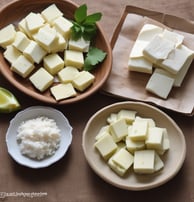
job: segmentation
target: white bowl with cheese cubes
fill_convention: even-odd
[[[151,105],[139,102],[125,101],[127,102],[120,102],[104,107],[93,115],[89,120],[83,132],[82,145],[85,156],[87,161],[96,174],[100,176],[102,179],[111,184],[122,189],[137,191],[151,189],[162,185],[172,179],[180,170],[184,162],[186,154],[186,144],[184,135],[178,126],[169,116],[159,109]]]
[[[75,12],[80,6],[68,0],[45,0],[41,1],[37,0],[33,1],[27,0],[18,0],[8,4],[0,10],[0,15],[1,19],[0,26],[0,68],[2,73],[13,85],[24,93],[40,101],[52,104],[67,104],[76,102],[86,98],[100,89],[108,77],[111,70],[112,62],[112,51],[109,43],[101,27],[96,23],[97,32],[95,39],[87,40],[82,37],[77,40],[72,38],[72,29]],[[96,62],[95,69],[91,70],[87,70],[83,67],[88,54],[91,47],[100,50],[104,58],[101,62]]]

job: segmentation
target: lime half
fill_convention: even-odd
[[[18,110],[20,107],[20,105],[18,101],[14,95],[8,90],[4,88],[0,87],[0,113],[8,113]]]

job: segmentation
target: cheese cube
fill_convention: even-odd
[[[24,17],[18,24],[18,29],[26,35],[27,35],[28,38],[32,39],[32,33],[30,33],[30,30],[29,32],[27,25],[26,20]]]
[[[53,25],[54,27],[57,31],[58,32],[63,35],[65,39],[69,39],[70,38],[71,28],[73,25],[73,23],[69,21],[69,20],[64,17],[58,17],[55,21],[54,19]]]
[[[149,121],[145,121],[146,120],[142,121],[137,121],[133,122],[131,130],[129,130],[129,134],[128,134],[132,140],[137,141],[143,141],[147,138],[148,122]]]
[[[155,121],[151,118],[143,118],[139,116],[136,116],[135,119],[135,121],[147,121],[148,123],[148,127],[155,127],[156,125]]]
[[[168,96],[173,86],[174,82],[175,79],[173,77],[166,75],[168,74],[162,73],[162,70],[158,69],[156,69],[150,78],[146,86],[146,90],[164,99],[166,99]]]
[[[64,61],[66,66],[72,66],[76,67],[81,70],[83,68],[84,62],[84,57],[82,52],[78,51],[69,50],[65,50],[64,55]]]
[[[126,149],[122,148],[118,151],[109,159],[108,164],[118,175],[123,176],[129,169],[133,163],[133,155],[130,154]]]
[[[167,58],[170,52],[174,49],[175,45],[175,43],[171,41],[166,39],[163,37],[159,35],[156,35],[144,49],[143,52],[144,56],[153,63],[155,63],[159,60],[163,60]]]
[[[86,41],[82,36],[81,38],[75,41],[76,40],[70,39],[69,42],[69,48],[70,50],[74,50],[84,52],[88,52],[90,45],[90,41]]]
[[[45,21],[41,15],[39,14],[33,13],[35,12],[31,12],[26,16],[25,20],[26,18],[26,25],[30,33],[36,32],[39,28],[43,26]]]
[[[68,83],[73,81],[79,72],[77,68],[69,66],[66,66],[66,67],[59,71],[58,74],[58,75],[60,82],[64,83]]]
[[[15,72],[24,78],[26,78],[32,71],[35,67],[24,55],[19,56],[12,64],[11,69],[11,70]]]
[[[88,88],[93,83],[95,79],[94,74],[93,76],[90,72],[86,71],[82,71],[78,73],[72,83],[73,83],[73,85],[77,90],[82,92]]]
[[[98,133],[95,137],[95,140],[97,140],[101,138],[101,137],[107,133],[109,133],[109,125],[106,125],[104,126],[100,129]]]
[[[136,173],[146,174],[153,173],[155,170],[155,151],[153,150],[142,150],[138,151],[135,151],[134,154],[134,162],[133,166],[135,174]]]
[[[66,48],[67,50],[67,44],[68,46],[67,42],[62,35],[57,32],[57,37],[56,35],[57,39],[55,44],[53,44],[53,46],[51,48],[51,52],[54,53],[61,52],[65,50]]]
[[[43,65],[46,70],[53,75],[57,74],[64,66],[64,62],[60,56],[58,54],[54,53],[49,55],[48,55],[44,57],[43,61]]]
[[[110,132],[115,142],[118,142],[122,140],[127,136],[128,132],[128,126],[125,120],[123,119],[121,119],[117,121],[112,123],[110,126]]]
[[[16,31],[14,25],[12,24],[10,24],[6,26],[0,30],[0,46],[4,48],[7,48],[5,47],[13,43],[14,40],[16,35]]]
[[[55,4],[53,4],[49,6],[42,11],[41,14],[46,21],[52,25],[54,20],[59,17],[64,15],[63,14],[60,10],[59,10]]]
[[[154,170],[155,172],[161,170],[164,166],[164,164],[160,157],[156,152],[155,154],[155,159],[154,166]]]
[[[132,110],[129,110],[123,109],[119,111],[118,114],[118,119],[125,119],[126,122],[130,124],[135,120],[135,117],[137,112]]]
[[[55,98],[57,101],[61,101],[60,100],[76,96],[77,94],[73,87],[71,83],[67,83],[69,84],[59,84],[52,87],[51,86],[51,90],[50,88],[52,94]]]
[[[162,149],[163,136],[163,132],[164,132],[163,128],[155,127],[150,128],[148,129],[148,133],[147,138],[145,142],[148,149]]]
[[[109,134],[105,134],[105,135],[96,141],[94,145],[95,147],[99,152],[104,159],[107,160],[110,158],[117,149],[117,145],[114,141],[111,135]]]
[[[31,40],[28,46],[24,49],[23,54],[33,62],[37,63],[38,64],[39,64],[47,53],[38,43],[32,40]]]
[[[12,45],[8,45],[6,49],[3,54],[6,60],[11,64],[19,57],[22,53],[19,51],[14,47]]]
[[[25,49],[30,43],[30,39],[22,32],[18,31],[17,33],[16,31],[16,36],[14,42],[13,41],[13,46],[19,50],[19,51],[23,52]]]
[[[111,113],[107,119],[107,122],[110,124],[116,122],[118,119],[118,114],[116,113]]]
[[[145,47],[149,44],[149,41],[138,40],[138,37],[134,44],[131,50],[129,57],[131,59],[139,58],[144,57],[143,51]]]
[[[42,67],[35,72],[35,73],[30,76],[30,78],[29,78],[32,83],[39,91],[43,92],[51,86],[54,80],[54,77],[49,73]]]

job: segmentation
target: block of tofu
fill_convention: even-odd
[[[23,54],[28,58],[34,63],[40,64],[39,63],[43,60],[44,56],[48,53],[35,41],[31,40],[27,47],[24,49]]]
[[[63,100],[64,99],[72,97],[75,97],[77,94],[71,83],[65,84],[59,83],[61,84],[58,84],[50,88],[52,94],[57,101]]]
[[[151,76],[147,84],[146,85],[146,90],[156,95],[161,98],[166,99],[168,96],[173,86],[175,80],[172,76],[168,75],[165,72],[164,74],[162,69],[155,69],[154,73]]]
[[[59,17],[62,16],[63,16],[63,14],[55,4],[51,4],[51,5],[44,9],[41,13],[41,14],[46,21],[47,22],[51,24],[52,25],[54,20]]]
[[[81,38],[75,41],[76,40],[70,39],[69,42],[69,48],[70,50],[74,50],[84,52],[88,52],[90,45],[90,41],[86,41],[82,36]]]
[[[64,62],[60,56],[56,53],[55,53],[48,55],[44,57],[43,61],[43,65],[46,70],[53,75],[57,74],[64,66]]]
[[[44,18],[38,13],[31,12],[25,17],[26,23],[26,25],[30,33],[32,33],[36,32],[39,28],[43,26],[45,22]]]
[[[25,78],[32,72],[35,67],[31,61],[27,59],[24,55],[19,56],[14,62],[13,62],[11,66],[11,70],[15,72],[21,76],[21,77]]]
[[[72,83],[73,83],[73,85],[77,90],[82,92],[88,88],[88,87],[92,85],[95,79],[95,76],[89,72],[87,71],[82,71],[78,73]]]
[[[129,124],[131,124],[135,119],[137,112],[132,110],[123,109],[119,111],[118,114],[118,119],[125,119],[125,121]]]
[[[58,38],[56,30],[53,28],[51,28],[48,24],[40,28],[38,32],[35,34],[33,36],[36,41],[49,53],[51,53],[53,48],[54,47],[55,47],[58,41]]]
[[[144,141],[147,137],[148,125],[148,121],[144,120],[145,121],[134,121],[130,130],[128,130],[128,134],[130,138],[134,141]]]
[[[8,45],[6,48],[6,49],[3,54],[6,60],[11,64],[21,55],[23,54],[13,46],[12,45]]]
[[[110,158],[117,149],[118,146],[117,145],[114,141],[111,135],[107,133],[107,134],[102,136],[101,138],[96,141],[94,145],[95,147],[99,152],[104,159],[107,160]]]
[[[16,32],[15,28],[13,24],[10,24],[4,27],[0,30],[0,46],[4,48],[6,48],[6,46],[11,45],[15,39],[16,33]]]
[[[113,123],[118,120],[118,114],[116,113],[111,113],[107,118],[107,123],[111,124],[112,123]]]
[[[155,170],[155,151],[153,150],[138,150],[140,151],[135,151],[134,154],[134,162],[133,166],[134,170],[135,173],[146,174],[153,173]]]
[[[57,39],[55,43],[51,48],[51,52],[53,53],[62,52],[66,49],[67,49],[68,44],[64,37],[59,33],[57,31],[57,37],[56,35]]]
[[[147,121],[148,123],[148,127],[155,127],[156,125],[155,121],[151,118],[145,118],[138,116],[136,116],[135,119],[135,121]]]
[[[134,71],[138,72],[151,74],[153,70],[153,66],[152,62],[151,62],[144,57],[142,56],[143,57],[135,58],[129,58],[128,63],[128,67],[130,71]]]
[[[133,59],[137,58],[144,57],[143,51],[145,47],[149,44],[149,41],[138,40],[138,37],[134,44],[131,50],[129,57],[130,58],[132,59],[133,57]]]
[[[112,123],[111,125],[110,123],[110,129],[109,129],[112,136],[115,142],[118,142],[124,139],[128,134],[128,126],[125,120],[124,119],[121,119],[117,120],[118,121]]]
[[[163,134],[164,132],[163,128],[155,127],[150,127],[152,128],[148,128],[148,133],[147,138],[145,142],[146,143],[146,147],[149,149],[162,149],[163,138]]]
[[[175,43],[159,35],[156,35],[149,43],[144,49],[143,52],[144,56],[153,63],[155,63],[159,60],[163,60],[166,59],[171,51],[174,50],[175,46]]]
[[[162,160],[158,154],[157,153],[156,151],[155,153],[155,157],[154,168],[154,172],[156,172],[160,170],[164,167],[164,164]]]
[[[76,67],[81,70],[82,70],[84,63],[84,58],[83,53],[79,51],[69,50],[65,50],[64,53],[64,61],[66,66],[72,66]]]
[[[34,73],[29,77],[29,79],[36,88],[37,89],[41,92],[43,92],[51,86],[54,80],[54,77],[42,67],[40,68]]]
[[[28,29],[27,25],[26,20],[24,17],[18,24],[18,27],[19,31],[23,32],[29,39],[32,39],[32,35]]]
[[[58,77],[61,83],[66,83],[73,82],[73,81],[79,72],[77,68],[70,66],[66,66],[66,67],[59,71],[58,73]]]
[[[14,39],[13,46],[19,50],[19,51],[23,52],[28,45],[29,45],[31,40],[22,32],[18,31],[17,33],[16,31],[15,41]]]
[[[108,161],[108,165],[120,176],[123,176],[129,169],[133,163],[133,159],[134,159],[133,155],[129,153],[126,149],[122,148],[114,154],[113,155]]]
[[[69,39],[70,38],[71,28],[73,26],[72,22],[71,22],[67,19],[64,17],[58,17],[58,18],[54,20],[53,25],[54,27],[57,31],[58,32],[63,35],[65,39]]]
[[[95,137],[95,140],[97,140],[101,138],[101,137],[107,133],[111,134],[109,132],[109,125],[106,125],[102,127],[99,131]]]

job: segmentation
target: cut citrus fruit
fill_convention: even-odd
[[[0,87],[0,113],[8,113],[18,110],[20,107],[20,105],[18,101],[14,95],[8,90],[4,88]]]

